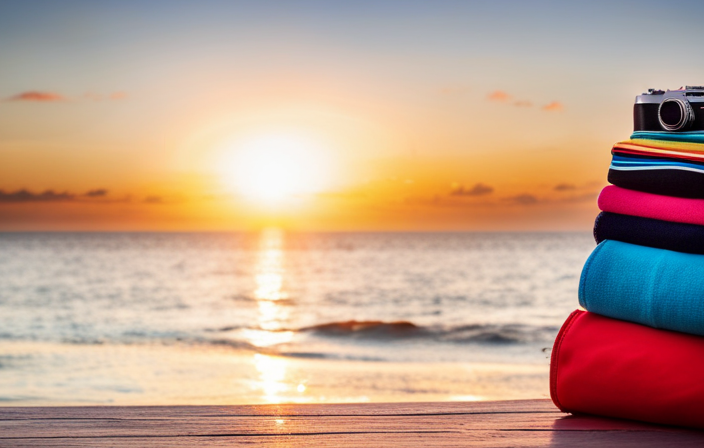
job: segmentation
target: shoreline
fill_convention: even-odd
[[[0,346],[0,406],[115,405],[207,405],[240,404],[405,402],[414,401],[477,401],[540,398],[548,398],[548,365],[474,362],[434,362],[355,361],[275,356],[229,348],[182,344],[76,344],[37,342],[3,341]]]

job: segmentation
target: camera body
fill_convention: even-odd
[[[678,132],[691,131],[704,131],[704,86],[687,86],[683,89],[666,91],[651,89],[647,92],[637,96],[634,106],[634,131]]]

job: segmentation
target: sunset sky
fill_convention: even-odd
[[[0,2],[0,230],[249,230],[271,225],[298,230],[413,230],[589,230],[597,211],[595,199],[606,178],[612,143],[630,136],[633,98],[649,87],[677,88],[685,84],[704,84],[704,59],[700,58],[702,2],[591,2],[349,1],[249,1],[6,1]]]

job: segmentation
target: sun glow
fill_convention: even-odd
[[[317,142],[297,135],[283,134],[275,134],[263,136],[240,142],[227,148],[218,168],[225,184],[239,194],[251,200],[269,203],[279,202],[293,196],[320,191],[329,185],[331,165],[329,154]]]

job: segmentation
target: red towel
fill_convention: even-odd
[[[598,197],[598,206],[603,211],[641,217],[657,219],[665,221],[704,225],[704,199],[680,198],[636,191],[611,185],[604,188]]]
[[[550,377],[551,397],[556,406],[565,412],[590,414],[704,429],[704,337],[657,329],[609,318],[583,311],[575,311],[569,317],[559,332],[552,352]]]

